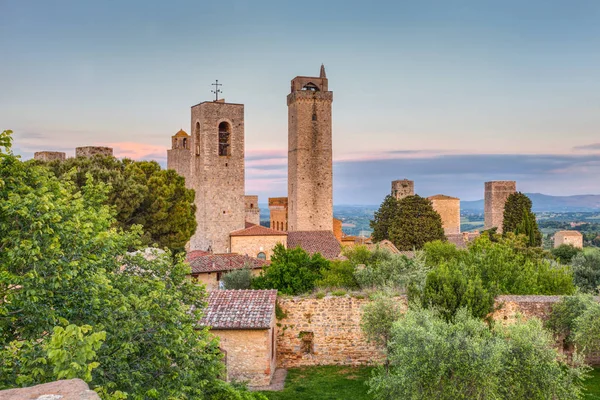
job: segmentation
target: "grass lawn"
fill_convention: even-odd
[[[587,390],[585,398],[587,400],[600,400],[600,368],[596,368],[590,372],[590,378],[585,381]]]
[[[368,389],[365,383],[370,376],[373,367],[351,367],[329,366],[319,366],[313,367],[290,369],[289,368],[284,390],[279,392],[262,392],[271,400],[345,400],[349,399],[358,400],[366,400],[371,398],[367,394]]]

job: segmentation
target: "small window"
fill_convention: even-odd
[[[187,143],[187,138],[183,138],[182,143],[183,141],[183,148],[186,149],[188,148]]]
[[[302,352],[305,354],[313,354],[314,352],[314,336],[313,332],[312,332],[303,331],[299,333],[299,337],[301,340],[301,344]]]
[[[200,125],[198,121],[196,124],[194,135],[195,137],[195,152],[198,157],[200,154]]]
[[[312,116],[312,121],[317,121],[317,117],[316,113],[313,113]]]
[[[266,260],[266,254],[263,252],[259,252],[257,256],[257,258],[262,260]]]
[[[311,91],[319,91],[319,90],[318,86],[311,82],[308,82],[302,89],[302,90]]]
[[[230,125],[226,122],[221,122],[218,127],[219,145],[219,156],[231,156],[231,129]]]

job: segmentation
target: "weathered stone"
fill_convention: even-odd
[[[96,146],[86,146],[84,147],[78,147],[74,150],[76,150],[76,157],[92,157],[96,155],[107,156],[113,156],[113,149],[108,147]]]
[[[25,388],[19,388],[4,390],[0,391],[0,399],[5,400],[100,400],[100,397],[94,391],[90,390],[87,384],[82,379],[72,379],[70,380],[63,380],[47,383]]]
[[[392,181],[392,190],[391,192],[392,196],[399,200],[409,196],[414,196],[414,181],[406,179],[398,180]]]
[[[41,151],[39,152],[35,152],[34,154],[34,158],[35,160],[46,161],[52,161],[56,160],[63,161],[66,159],[66,153],[62,152],[46,151]]]
[[[484,210],[484,229],[486,230],[497,227],[497,233],[502,233],[503,227],[504,207],[507,200],[510,195],[516,192],[516,181],[491,181],[485,183]]]

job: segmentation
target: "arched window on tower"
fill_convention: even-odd
[[[257,258],[262,260],[266,260],[266,254],[264,252],[260,252],[257,254]]]
[[[182,140],[183,146],[184,149],[188,149],[187,138],[183,138]]]
[[[318,91],[320,90],[318,86],[311,82],[310,82],[303,86],[302,90],[314,91]]]
[[[231,156],[231,126],[226,122],[221,122],[218,127],[219,135],[219,156]]]

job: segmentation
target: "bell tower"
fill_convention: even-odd
[[[328,81],[323,64],[318,77],[297,76],[291,82],[291,93],[287,96],[288,116],[288,231],[306,231],[333,230],[332,171],[332,127],[331,110],[333,94],[328,88]]]

